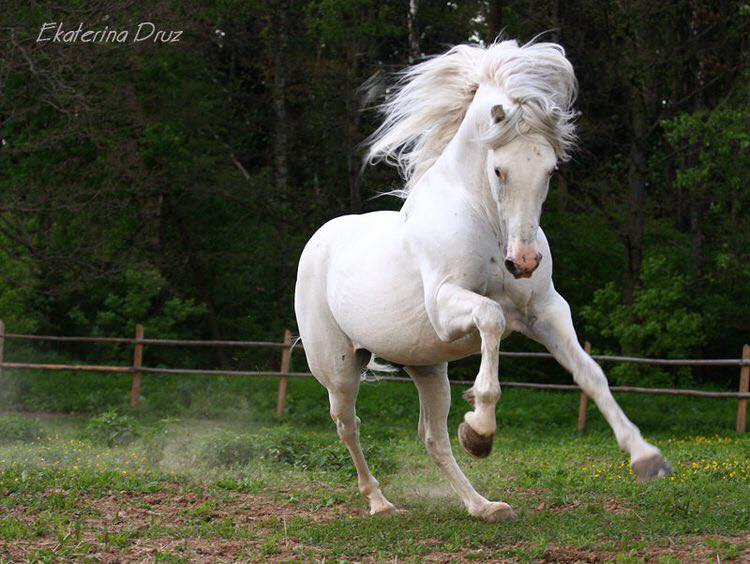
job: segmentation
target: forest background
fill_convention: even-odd
[[[375,196],[401,184],[395,171],[383,165],[362,170],[362,142],[379,121],[375,110],[396,70],[459,42],[491,42],[500,35],[526,42],[538,35],[563,45],[579,76],[579,149],[554,177],[541,222],[554,252],[556,286],[571,303],[580,336],[592,342],[596,352],[679,358],[738,357],[743,344],[750,341],[750,219],[750,86],[747,51],[750,5],[734,1],[474,1],[282,0],[27,2],[4,0],[0,16],[0,313],[10,332],[70,335],[132,336],[136,322],[144,324],[149,337],[279,340],[285,327],[295,328],[292,299],[297,260],[306,241],[322,223],[339,215],[400,207],[399,199]],[[133,29],[141,22],[183,32],[177,43],[87,43],[37,42],[42,23],[61,22],[66,29]],[[618,384],[736,386],[736,371],[642,368],[624,365],[610,367],[611,379]],[[275,360],[253,352],[149,350],[150,365],[256,368]],[[129,359],[128,349],[65,346],[14,348],[18,358]],[[530,380],[561,381],[567,376],[544,365],[510,363]],[[538,350],[526,340],[512,339],[504,348]],[[375,89],[359,89],[368,78]]]

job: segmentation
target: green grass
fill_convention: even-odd
[[[660,447],[675,467],[675,477],[646,485],[636,484],[604,421],[592,406],[588,431],[581,437],[575,431],[578,395],[506,389],[498,406],[498,431],[492,456],[480,462],[467,457],[454,442],[454,452],[470,480],[486,497],[511,503],[521,518],[511,523],[487,524],[470,518],[415,436],[418,411],[416,392],[410,384],[380,383],[363,385],[359,403],[363,444],[386,497],[407,511],[392,517],[368,517],[346,452],[328,416],[325,391],[311,380],[290,383],[289,413],[280,421],[273,414],[275,380],[244,380],[237,394],[237,404],[211,405],[210,397],[202,397],[196,413],[185,407],[179,417],[165,418],[147,406],[137,415],[139,435],[126,445],[92,440],[87,418],[71,416],[28,417],[37,431],[0,447],[0,558],[46,560],[113,557],[174,562],[193,559],[332,558],[418,561],[430,555],[441,558],[551,560],[598,558],[631,561],[649,557],[665,561],[746,559],[750,545],[750,438],[732,433],[736,403],[730,401],[619,395],[618,400],[647,437]],[[456,387],[449,425],[453,436],[466,407]],[[221,393],[222,381],[211,385]]]

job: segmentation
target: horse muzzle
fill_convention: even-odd
[[[511,241],[508,247],[508,251],[504,263],[506,268],[516,279],[525,278],[529,278],[538,267],[542,259],[542,255],[538,250],[537,246]]]

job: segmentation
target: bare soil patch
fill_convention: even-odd
[[[151,561],[166,553],[196,561],[231,561],[246,559],[256,555],[275,522],[298,518],[316,521],[326,521],[354,515],[360,516],[361,512],[351,511],[342,506],[311,508],[299,503],[281,501],[272,495],[231,492],[185,492],[175,485],[163,491],[152,493],[112,492],[101,495],[79,494],[71,511],[66,511],[72,521],[65,532],[59,529],[46,531],[38,538],[31,540],[0,541],[0,555],[13,561],[26,560],[36,552],[42,550],[60,553],[63,559],[72,554],[97,558],[107,562],[126,561]],[[242,529],[242,539],[222,538],[215,536],[184,536],[180,535],[151,536],[156,530],[223,524]],[[18,505],[12,509],[12,516],[30,526],[44,524],[49,515],[48,510]],[[293,557],[302,547],[285,538],[270,548],[276,558]],[[65,494],[64,490],[48,490],[47,495]]]
[[[717,536],[707,536],[685,537],[668,546],[650,546],[632,551],[629,555],[651,563],[659,562],[661,558],[670,557],[681,562],[722,562],[729,561],[746,563],[750,561],[750,533],[733,537]],[[543,562],[578,563],[591,563],[608,562],[614,560],[618,553],[629,552],[626,546],[621,547],[620,551],[616,552],[577,549],[569,547],[551,546],[544,552]],[[723,548],[716,549],[717,544],[725,546],[733,545],[740,548],[736,554],[725,555]]]

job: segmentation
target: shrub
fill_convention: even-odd
[[[25,417],[14,415],[9,415],[0,417],[0,444],[9,444],[15,442],[29,442],[39,438],[43,438],[45,434],[37,421]]]
[[[208,464],[212,466],[234,466],[246,464],[260,455],[263,450],[257,441],[255,437],[245,434],[239,434],[226,432],[222,432],[214,436],[203,448],[201,453],[201,457]]]
[[[704,318],[690,306],[692,297],[685,277],[664,256],[652,255],[644,260],[641,276],[642,285],[636,290],[633,305],[625,305],[620,302],[620,294],[612,283],[597,291],[592,304],[581,309],[581,313],[586,323],[586,334],[596,336],[597,342],[616,343],[615,347],[606,347],[604,352],[618,354],[623,353],[637,356],[677,358],[692,356],[704,341]],[[621,364],[611,368],[610,374],[617,383],[624,384],[666,386],[674,384],[673,378],[668,371],[653,367]],[[678,379],[685,381],[691,376],[689,370],[678,371]]]
[[[124,415],[119,415],[114,409],[103,413],[89,420],[84,430],[83,437],[96,444],[106,445],[110,447],[128,445],[140,436],[140,432],[138,423],[134,418]]]
[[[344,471],[349,474],[357,474],[347,448],[339,441],[332,443],[311,441],[309,437],[303,437],[290,433],[281,436],[267,449],[268,457],[273,460],[308,470]],[[395,466],[393,459],[384,454],[381,449],[373,445],[363,447],[364,454],[374,472],[385,473],[393,470]]]
[[[253,435],[222,432],[215,435],[206,443],[201,452],[201,458],[210,466],[234,466],[246,464],[255,459],[259,458],[307,470],[342,471],[352,475],[356,473],[348,451],[343,444],[338,441],[330,443],[328,439],[318,441],[307,435],[303,437],[289,432],[262,438]],[[393,460],[382,453],[380,448],[369,446],[364,449],[367,459],[374,471],[385,473],[394,469],[395,465]]]

